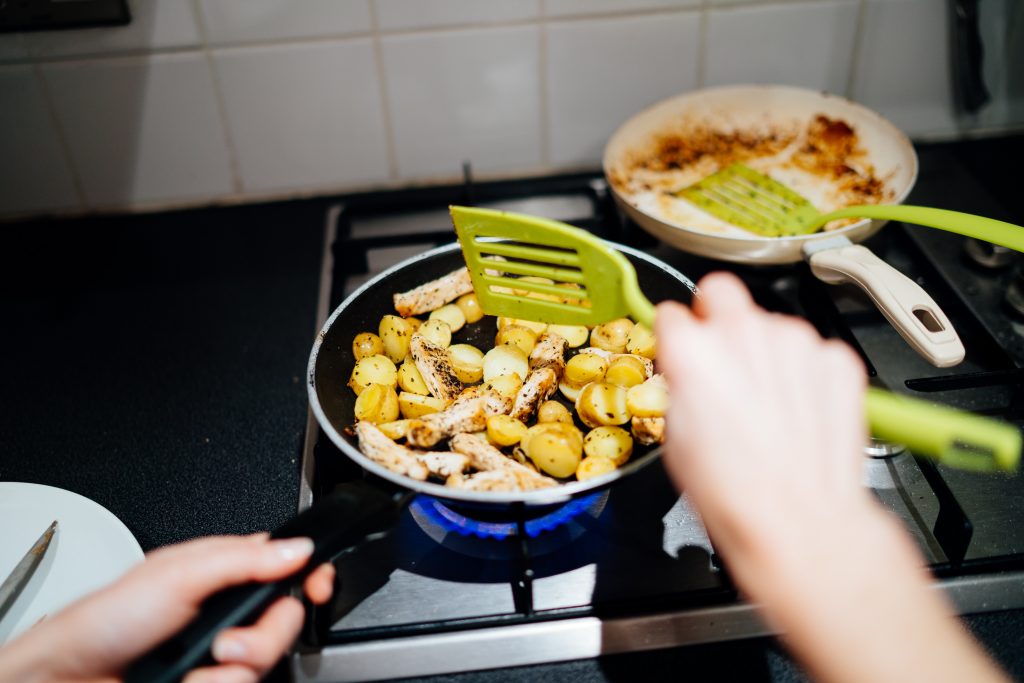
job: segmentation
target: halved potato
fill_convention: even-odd
[[[490,382],[493,378],[505,375],[517,374],[521,378],[525,378],[529,371],[528,356],[517,347],[513,345],[501,345],[490,350],[484,355],[483,364],[483,380]]]
[[[480,381],[483,376],[483,369],[484,353],[474,346],[467,344],[456,344],[448,348],[449,359],[457,379],[466,384],[472,384]]]
[[[370,384],[380,384],[393,387],[397,385],[397,370],[394,363],[387,357],[382,355],[374,355],[363,358],[356,363],[351,374],[348,384],[358,396]]]
[[[576,410],[582,422],[589,427],[594,428],[604,425],[619,425],[628,422],[631,417],[626,406],[626,388],[603,382],[592,382],[582,389],[575,403]]]
[[[456,332],[464,326],[467,322],[466,317],[461,308],[454,304],[447,304],[437,309],[436,309],[429,314],[428,320],[439,319],[447,323],[452,333]]]
[[[604,381],[629,388],[642,383],[647,379],[647,372],[641,357],[628,354],[619,354],[612,357],[608,365],[608,369],[605,374]]]
[[[513,373],[506,375],[501,375],[492,378],[485,383],[484,387],[495,391],[502,396],[514,400],[523,384],[523,378],[517,373]]]
[[[415,394],[426,395],[430,395],[430,390],[418,369],[411,360],[406,360],[398,369],[398,386],[404,391]]]
[[[379,335],[382,341],[385,355],[396,364],[402,362],[409,353],[409,346],[411,337],[414,331],[413,327],[407,320],[396,315],[384,315],[379,324]]]
[[[456,300],[455,305],[459,307],[465,318],[466,323],[472,324],[479,321],[484,315],[478,299],[474,291],[461,296]]]
[[[575,426],[558,423],[542,423],[530,428],[521,442],[523,448],[527,455],[542,472],[558,478],[565,478],[574,474],[582,456],[582,435]]]
[[[487,418],[487,438],[496,445],[503,447],[511,446],[520,442],[527,432],[527,426],[519,420],[508,415],[494,415]]]
[[[442,347],[446,348],[450,345],[452,336],[452,331],[447,322],[438,318],[429,319],[420,326],[416,333],[422,335],[430,341]]]
[[[632,321],[626,318],[619,318],[595,327],[591,333],[590,338],[591,345],[614,353],[622,353],[625,349],[626,341],[629,333],[634,325]]]
[[[566,339],[570,348],[577,348],[582,346],[587,343],[590,332],[586,326],[578,325],[562,325],[550,324],[547,329],[548,332],[556,333]]]
[[[569,424],[575,424],[571,412],[562,403],[552,400],[542,402],[537,411],[537,420],[539,423],[552,422],[561,422]]]
[[[614,471],[617,469],[614,463],[606,457],[600,456],[587,456],[582,459],[576,469],[576,476],[578,481],[583,481],[597,477]]]
[[[627,408],[633,416],[644,418],[664,416],[668,408],[669,398],[667,386],[664,381],[658,381],[660,376],[655,377],[643,383],[629,388],[626,399]]]
[[[647,327],[641,323],[636,323],[627,336],[625,350],[629,353],[638,355],[652,360],[655,358],[656,340],[654,333]]]
[[[378,429],[388,437],[393,440],[397,440],[405,437],[412,421],[409,419],[400,419],[389,422],[377,424]]]
[[[403,418],[410,419],[420,418],[420,417],[443,410],[446,406],[445,402],[441,399],[431,396],[427,396],[403,391],[398,396],[398,400],[400,412]]]
[[[384,353],[384,348],[382,340],[378,335],[371,332],[365,332],[357,334],[353,340],[353,353],[356,361],[369,356],[376,355],[380,355]]]
[[[587,458],[596,457],[606,458],[616,467],[620,467],[627,462],[633,451],[633,439],[630,433],[618,426],[600,426],[589,431],[584,438],[583,448]]]
[[[357,420],[371,422],[375,424],[391,422],[397,419],[399,412],[398,397],[393,387],[380,384],[369,384],[358,396],[355,403],[354,413]]]
[[[536,345],[538,335],[530,328],[520,325],[506,325],[497,332],[495,340],[495,346],[508,345],[512,345],[518,347],[528,357]]]
[[[584,352],[576,354],[567,361],[561,382],[572,388],[581,388],[592,381],[600,381],[604,377],[609,365],[606,359],[597,354]]]

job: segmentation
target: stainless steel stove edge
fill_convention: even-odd
[[[320,651],[293,654],[291,664],[294,680],[299,683],[370,681],[529,665],[590,658],[599,656],[767,636],[774,633],[760,617],[756,606],[746,603],[720,606],[638,617],[603,620],[595,617],[587,617],[330,646]],[[1024,571],[962,577],[936,581],[935,588],[946,593],[960,614],[977,613],[1024,608]]]

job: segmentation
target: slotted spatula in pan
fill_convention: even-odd
[[[476,294],[485,314],[569,325],[596,325],[625,315],[652,328],[655,308],[639,289],[635,271],[629,261],[606,242],[583,230],[554,220],[486,209],[451,206],[451,215]],[[949,466],[977,471],[1016,470],[1020,458],[1021,434],[1013,425],[870,387],[866,393],[866,412],[872,433],[883,439],[907,445],[916,455],[928,455]],[[581,289],[567,289],[560,283],[568,283]],[[521,292],[555,296],[533,297]],[[533,278],[553,279],[553,285]]]
[[[759,235],[771,237],[806,235],[817,231],[830,221],[845,218],[866,218],[892,220],[935,228],[976,238],[1019,251],[1024,251],[1024,228],[1010,223],[955,211],[908,205],[862,205],[849,207],[826,213],[819,212],[810,201],[785,185],[742,164],[733,164],[676,193],[709,214]]]

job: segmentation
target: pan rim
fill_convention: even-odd
[[[576,481],[551,488],[525,492],[483,492],[455,490],[433,482],[415,480],[392,471],[373,461],[348,442],[328,419],[319,401],[315,373],[320,348],[327,334],[340,314],[367,290],[396,272],[438,255],[461,250],[458,241],[436,247],[395,264],[364,283],[343,300],[327,319],[315,337],[307,366],[306,384],[309,402],[319,427],[336,447],[365,470],[406,489],[444,499],[479,504],[505,505],[519,503],[535,506],[545,506],[564,503],[581,494],[601,489],[622,477],[630,475],[660,458],[664,446],[657,446],[640,458],[609,474],[583,482]],[[613,248],[647,263],[665,272],[696,295],[698,291],[693,281],[668,264],[639,250],[610,241],[605,241]]]
[[[816,97],[823,100],[835,100],[859,110],[889,132],[909,154],[909,178],[904,188],[894,196],[893,200],[879,205],[901,205],[910,194],[916,184],[920,165],[916,150],[908,136],[892,122],[873,109],[842,95],[790,85],[749,83],[717,86],[697,89],[675,95],[655,102],[632,115],[619,126],[608,139],[602,157],[602,171],[606,179],[611,178],[610,169],[614,165],[610,159],[611,149],[616,138],[649,112],[676,102],[691,100],[714,93],[751,91],[789,93]],[[609,186],[615,199],[649,220],[655,221],[664,228],[678,231],[699,237],[738,243],[760,242],[782,244],[809,242],[864,230],[874,219],[864,218],[847,226],[826,232],[821,231],[804,235],[769,237],[752,234],[746,236],[727,234],[718,234],[668,222],[639,208],[609,180]],[[881,228],[886,221],[881,221],[880,225],[871,232]]]

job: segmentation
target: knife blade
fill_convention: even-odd
[[[58,525],[58,521],[54,520],[18,563],[10,574],[0,586],[0,621],[6,615],[32,577],[46,553]]]

